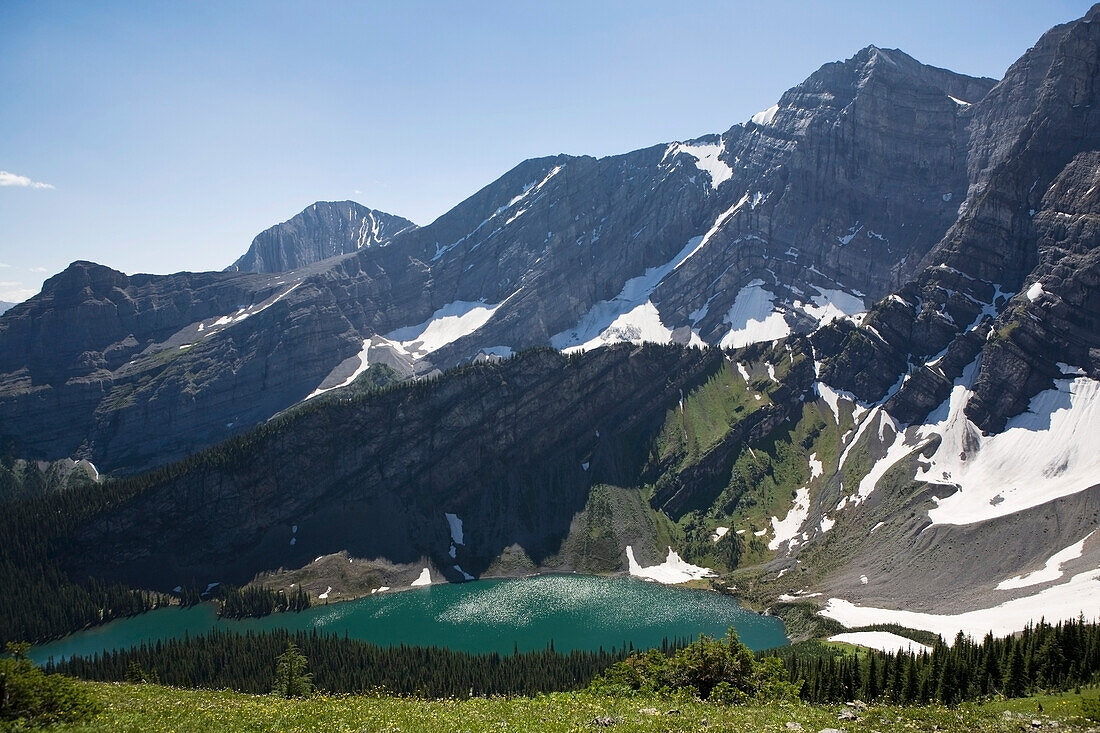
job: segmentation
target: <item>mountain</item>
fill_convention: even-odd
[[[4,313],[11,308],[17,304],[15,303],[3,301],[0,301],[0,314]]]
[[[970,106],[993,86],[993,80],[974,79],[920,64],[902,53],[869,47],[844,63],[828,64],[782,97],[778,105],[720,134],[601,159],[563,155],[525,161],[430,224],[398,233],[386,246],[364,248],[274,276],[183,275],[137,280],[89,263],[75,263],[16,321],[0,325],[0,409],[11,436],[24,455],[88,457],[106,470],[134,470],[162,463],[223,439],[321,391],[343,384],[366,364],[384,362],[406,374],[427,374],[477,357],[548,345],[574,350],[623,339],[731,346],[813,329],[836,316],[859,313],[897,284],[950,227],[966,187],[966,143]],[[43,362],[32,357],[39,323],[56,324],[58,343],[81,343]],[[89,311],[111,322],[89,331],[83,325]],[[88,279],[114,283],[106,292],[81,290]],[[67,413],[68,431],[39,412]],[[199,281],[222,294],[215,298],[190,286]],[[170,292],[178,293],[167,310],[155,302]],[[132,319],[134,311],[157,313],[156,321]]]
[[[401,217],[370,209],[352,201],[336,202],[316,202],[289,220],[265,230],[254,239],[248,251],[226,270],[236,272],[273,273],[293,270],[332,257],[365,248],[385,246],[399,233],[415,227],[413,223]]]
[[[94,263],[76,262],[0,323],[0,435],[16,456],[40,459],[83,458],[121,476],[115,500],[82,524],[60,561],[73,573],[167,589],[168,575],[238,582],[345,584],[349,594],[407,582],[427,566],[447,579],[548,570],[619,572],[662,561],[671,545],[689,562],[715,569],[749,599],[813,619],[819,612],[848,626],[893,622],[953,634],[1013,631],[1038,613],[1077,615],[1097,603],[1100,507],[1100,256],[1098,233],[1100,28],[1100,5],[1082,19],[1050,30],[996,82],[925,66],[900,51],[868,47],[846,61],[825,65],[767,109],[726,132],[599,159],[561,155],[525,161],[427,226],[403,230],[388,241],[279,273],[208,273],[129,277]]]

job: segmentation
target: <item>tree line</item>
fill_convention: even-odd
[[[380,692],[438,698],[477,695],[529,695],[582,688],[611,665],[628,657],[634,651],[630,647],[561,653],[552,648],[508,654],[474,654],[436,647],[399,646],[384,647],[315,630],[309,632],[277,630],[242,634],[217,630],[201,635],[148,643],[125,650],[109,651],[89,657],[73,657],[60,662],[48,661],[43,670],[94,680],[111,681],[146,680],[179,687],[226,688],[257,694],[270,692],[276,661],[292,642],[308,660],[314,687],[330,693]],[[685,643],[665,641],[661,648],[669,655]]]
[[[938,637],[930,651],[889,653],[867,649],[850,655],[816,641],[767,652],[783,660],[791,679],[803,681],[801,696],[807,702],[882,701],[904,705],[939,703],[948,705],[995,696],[1020,697],[1041,691],[1050,692],[1067,691],[1100,681],[1100,625],[1080,618],[1051,625],[1043,621],[1030,625],[1017,635],[997,639],[988,633],[980,643],[959,633],[950,647]]]
[[[28,640],[39,642],[115,618],[136,614],[170,603],[172,599],[168,595],[132,589],[122,584],[72,578],[62,569],[58,560],[72,544],[73,538],[87,519],[121,502],[144,488],[140,481],[89,483],[47,493],[25,492],[0,504],[0,589],[0,642]]]
[[[289,595],[281,590],[275,590],[264,586],[240,588],[229,586],[218,586],[219,617],[230,618],[263,617],[274,613],[290,611],[296,612],[308,609],[311,604],[308,594],[300,586]]]

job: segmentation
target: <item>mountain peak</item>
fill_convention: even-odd
[[[402,217],[371,209],[355,201],[317,201],[290,219],[264,231],[254,239],[248,251],[227,269],[231,271],[270,273],[291,270],[331,257],[373,247],[387,245],[397,234],[417,227],[414,223]]]

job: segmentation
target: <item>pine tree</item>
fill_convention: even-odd
[[[308,662],[293,641],[288,641],[287,647],[284,653],[279,656],[276,663],[275,677],[272,690],[274,694],[287,698],[302,697],[309,695],[312,688],[312,676],[307,670]]]
[[[1022,643],[1013,643],[1007,664],[1005,666],[1003,678],[1003,692],[1006,697],[1017,697],[1022,695],[1026,685],[1025,670],[1025,662],[1022,649]]]

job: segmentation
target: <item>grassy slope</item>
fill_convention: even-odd
[[[742,447],[736,457],[726,487],[719,489],[709,509],[687,513],[678,524],[687,541],[683,551],[690,561],[721,570],[730,570],[723,544],[710,541],[715,527],[724,526],[742,531],[743,548],[738,567],[751,566],[771,559],[775,554],[766,548],[771,536],[771,516],[786,517],[797,489],[809,485],[813,497],[837,468],[842,435],[852,428],[851,409],[845,409],[838,424],[823,400],[807,402],[799,412],[764,439]],[[749,382],[728,362],[708,381],[687,395],[682,406],[671,409],[654,448],[655,456],[675,472],[690,466],[725,437],[734,424],[770,402],[768,391],[776,386],[769,376],[765,365],[772,361],[776,378],[783,381],[792,366],[792,356],[777,346],[758,355],[755,360],[742,359],[742,366],[750,372]],[[808,456],[813,455],[824,465],[825,477],[811,482]],[[764,536],[754,536],[755,531],[765,531]]]
[[[189,691],[150,685],[87,683],[106,710],[88,725],[59,727],[52,730],[129,732],[188,731],[334,731],[565,731],[598,729],[593,719],[609,716],[617,719],[613,731],[696,731],[704,729],[748,731],[787,731],[786,722],[797,721],[807,732],[835,726],[849,731],[923,730],[966,731],[1018,731],[1029,726],[1031,719],[1058,720],[1061,730],[1085,730],[1093,727],[1078,716],[1078,696],[1068,695],[995,702],[949,709],[941,707],[903,708],[874,706],[859,713],[861,720],[838,721],[838,712],[847,708],[794,705],[724,707],[696,701],[649,697],[611,698],[579,693],[554,694],[536,698],[449,700],[430,701],[402,698],[366,696],[317,696],[307,700],[295,701],[223,691]],[[1035,714],[1040,700],[1045,710],[1043,717]]]

